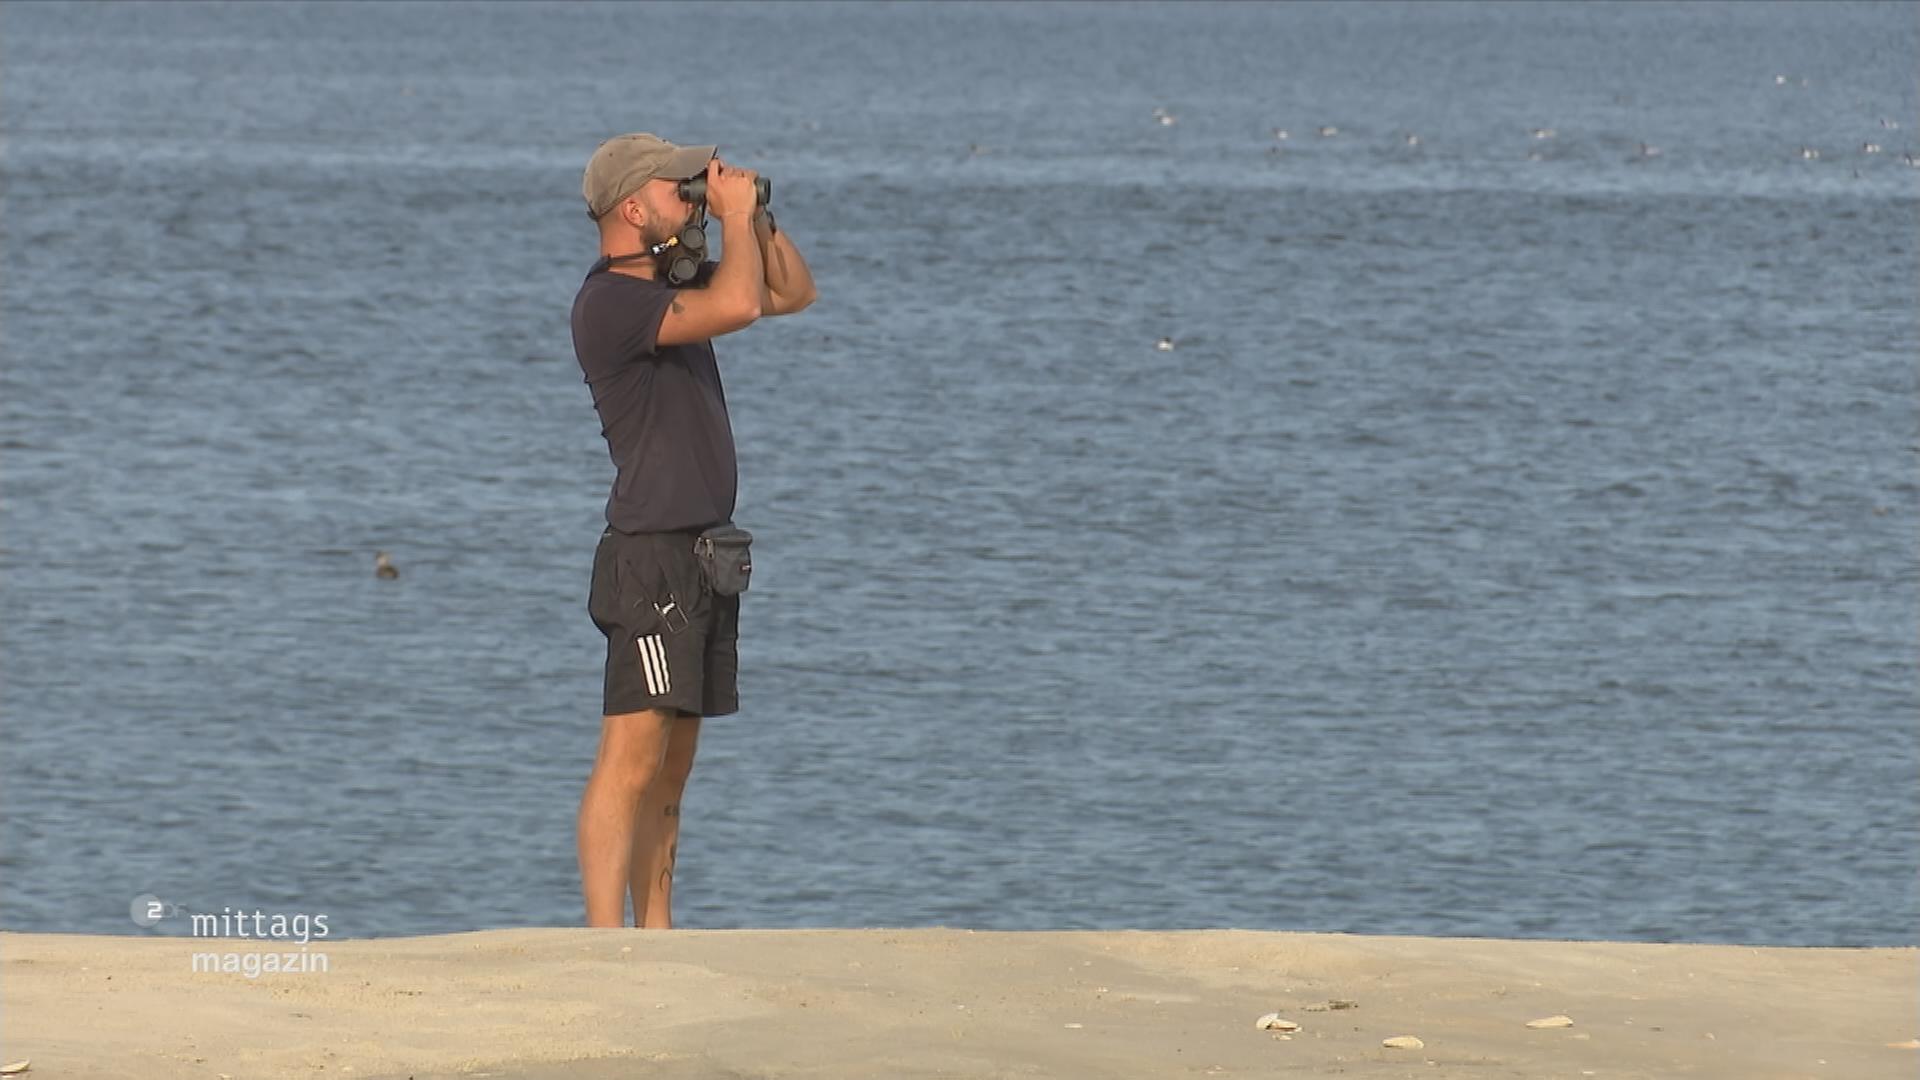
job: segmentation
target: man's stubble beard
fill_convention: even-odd
[[[648,248],[665,242],[678,235],[697,221],[697,212],[689,214],[685,220],[677,224],[671,225],[650,221],[643,233],[643,242]]]

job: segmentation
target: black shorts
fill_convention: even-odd
[[[587,611],[609,641],[604,684],[603,714],[616,715],[654,709],[671,709],[703,716],[726,715],[737,711],[737,651],[739,596],[717,596],[707,588],[692,548],[698,532],[628,534],[610,527],[602,534],[594,559]]]

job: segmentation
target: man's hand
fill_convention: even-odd
[[[745,328],[764,314],[765,268],[750,218],[758,199],[754,171],[734,169],[715,159],[709,162],[707,173],[707,196],[710,212],[722,222],[721,258],[706,289],[680,289],[671,302],[655,337],[660,345],[687,344]]]
[[[713,216],[722,219],[737,213],[753,213],[758,201],[758,193],[755,185],[757,171],[729,167],[717,158],[709,162],[707,176],[707,200]]]

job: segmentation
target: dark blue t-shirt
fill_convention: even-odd
[[[696,530],[732,520],[737,492],[737,462],[724,394],[711,341],[656,347],[657,330],[677,289],[662,283],[604,270],[590,273],[577,292],[571,316],[574,345],[616,469],[606,520],[627,533]]]

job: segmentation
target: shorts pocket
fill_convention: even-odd
[[[667,590],[664,573],[653,554],[644,547],[634,545],[619,553],[613,561],[612,570],[619,604],[620,624],[631,634],[654,633],[662,620],[659,608],[667,603]]]

